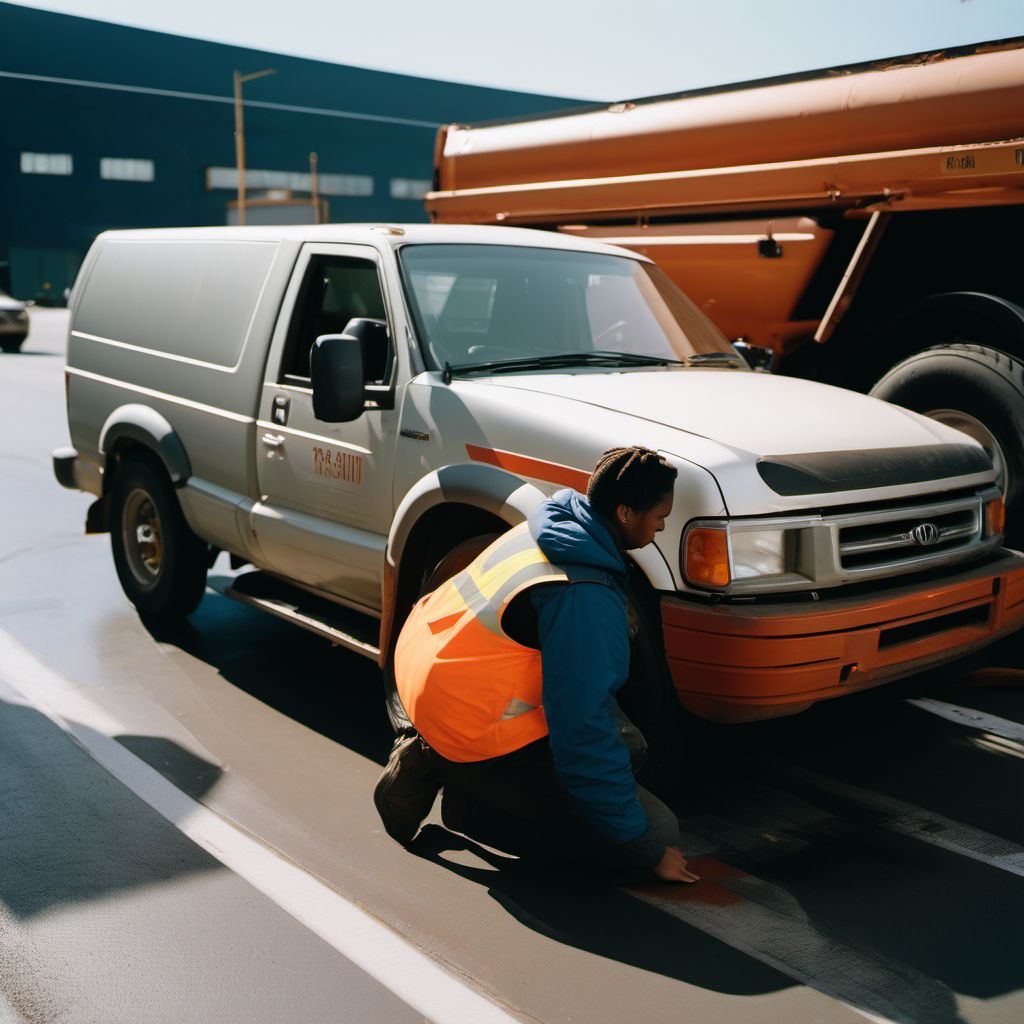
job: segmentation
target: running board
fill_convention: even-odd
[[[379,659],[379,620],[333,602],[259,571],[253,571],[238,576],[221,592],[226,596],[245,604],[258,608],[325,638],[338,645],[376,661]]]

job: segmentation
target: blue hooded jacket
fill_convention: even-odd
[[[542,695],[552,753],[558,776],[593,828],[609,843],[629,843],[647,832],[647,817],[637,798],[636,783],[615,714],[615,695],[628,678],[630,656],[626,596],[626,565],[609,532],[585,496],[566,488],[537,508],[529,518],[530,534],[549,560],[560,567],[580,566],[601,571],[612,585],[590,582],[534,588],[530,593],[537,615],[542,664]]]

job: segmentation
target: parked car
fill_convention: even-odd
[[[28,333],[29,327],[29,319],[25,304],[0,290],[0,350],[6,353],[14,353],[19,351]]]
[[[725,723],[778,716],[957,657],[1024,625],[1024,555],[1003,548],[1003,504],[992,463],[982,446],[958,430],[877,399],[825,385],[753,372],[706,316],[646,256],[593,241],[501,227],[324,225],[319,227],[198,229],[107,233],[96,239],[72,294],[67,366],[70,447],[53,453],[59,482],[95,494],[86,529],[110,532],[117,573],[129,598],[144,615],[183,615],[196,608],[217,549],[256,569],[235,579],[231,594],[380,661],[387,681],[396,634],[416,598],[471,563],[495,536],[521,523],[545,497],[568,485],[585,490],[589,471],[605,448],[635,442],[659,451],[678,469],[673,513],[655,543],[633,553],[636,657],[644,727],[680,710]]]

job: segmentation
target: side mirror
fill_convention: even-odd
[[[357,317],[349,320],[344,329],[344,335],[358,339],[361,343],[363,363],[364,379],[367,384],[377,383],[384,384],[389,373],[391,361],[391,347],[389,330],[385,320]]]
[[[775,352],[771,348],[749,344],[744,338],[737,338],[731,342],[732,346],[745,360],[754,371],[772,372]]]
[[[346,334],[319,336],[313,344],[310,355],[310,370],[314,416],[320,421],[332,423],[350,422],[358,418],[364,410],[364,376],[361,340]]]

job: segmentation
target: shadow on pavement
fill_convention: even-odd
[[[157,885],[189,875],[223,869],[222,865],[113,777],[49,718],[32,708],[0,701],[0,852],[4,864],[0,874],[0,903],[18,918],[27,918],[61,905],[103,899],[130,890]],[[196,796],[214,787],[220,774],[217,769],[166,740],[143,737],[119,737],[127,749],[160,746],[160,756],[175,759],[179,766],[188,764]]]
[[[215,668],[226,681],[270,707],[355,752],[384,765],[394,738],[385,713],[381,673],[376,664],[347,650],[332,647],[328,641],[270,615],[208,591],[197,611],[182,623],[171,625],[144,620],[144,625],[156,641],[172,645]]]
[[[522,924],[557,941],[600,956],[716,991],[740,995],[752,995],[778,991],[793,984],[792,979],[610,885],[607,880],[591,874],[573,877],[566,872],[533,868],[516,859],[505,857],[436,825],[425,825],[410,852],[440,865],[471,882],[486,886],[491,897]],[[472,867],[445,855],[468,851],[496,870]]]
[[[115,738],[119,743],[161,774],[177,788],[197,801],[214,788],[223,773],[222,769],[184,749],[175,742],[162,737],[152,736],[122,735]]]
[[[425,828],[411,848],[414,853],[488,889],[489,895],[520,923],[552,939],[587,952],[712,991],[741,996],[764,995],[802,984],[860,1009],[872,1018],[904,1024],[963,1024],[954,993],[945,984],[873,949],[861,950],[845,941],[843,931],[805,914],[798,901],[782,890],[775,895],[784,912],[778,913],[771,898],[744,884],[742,874],[716,861],[695,861],[697,871],[708,870],[696,887],[680,887],[649,883],[618,890],[599,877],[541,871],[495,853],[433,824]],[[462,864],[457,856],[465,850],[482,859],[492,870]]]

